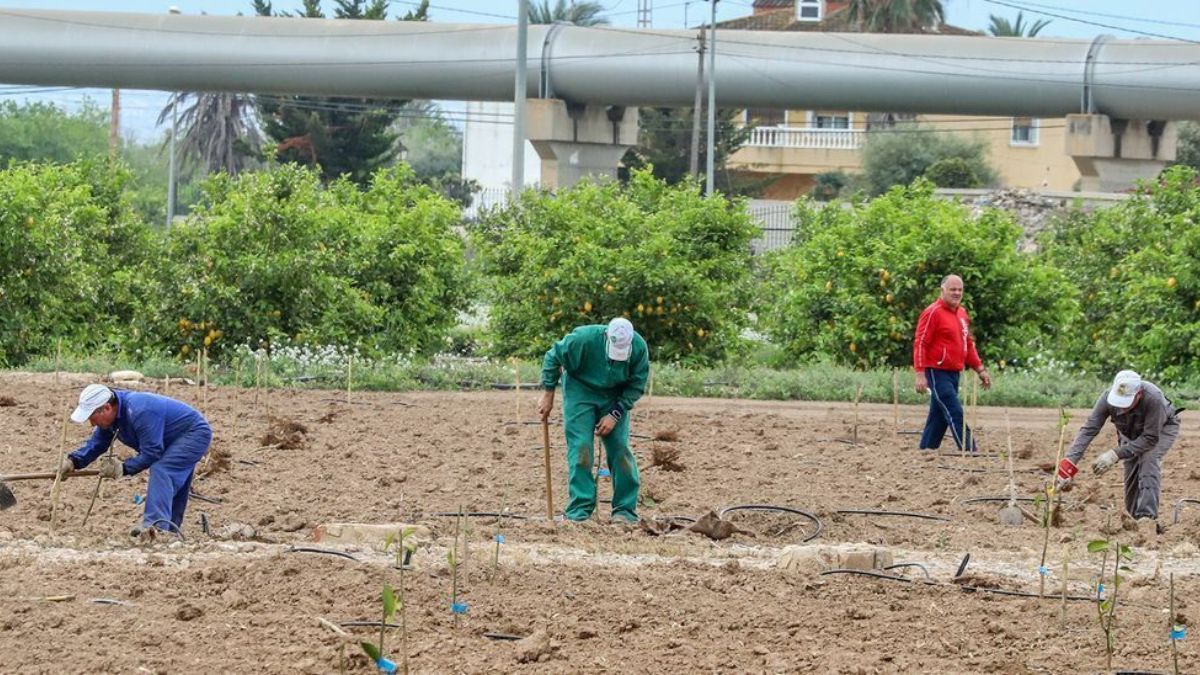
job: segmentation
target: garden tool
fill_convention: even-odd
[[[547,517],[553,523],[554,514],[552,486],[549,429],[548,419],[542,419],[542,429],[544,456],[544,463],[546,490],[546,495]]]
[[[30,480],[54,480],[58,474],[54,472],[18,474],[0,476],[0,510],[6,510],[16,504],[16,497],[6,483],[11,481]],[[98,475],[98,470],[78,470],[64,473],[65,477],[93,476]]]
[[[1008,526],[1018,526],[1022,525],[1025,515],[1023,511],[1016,503],[1016,486],[1013,465],[1013,454],[1011,428],[1007,408],[1005,412],[1007,447],[1007,467],[1009,478],[1009,503],[998,513],[1000,524]]]

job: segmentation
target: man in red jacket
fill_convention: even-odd
[[[963,417],[963,411],[958,395],[960,375],[965,366],[977,371],[984,389],[991,387],[991,379],[976,351],[967,312],[961,305],[964,287],[962,279],[953,273],[942,280],[940,297],[923,311],[918,321],[914,337],[913,358],[916,390],[920,393],[929,391],[931,395],[929,414],[920,442],[920,449],[938,449],[947,429],[951,430],[955,443],[960,450],[964,448],[966,429]],[[972,433],[970,452],[978,450]]]

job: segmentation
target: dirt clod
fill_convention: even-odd
[[[553,645],[549,635],[545,630],[539,629],[527,637],[514,643],[516,654],[516,662],[521,663],[531,663],[538,662],[544,656],[549,657],[553,650]]]
[[[265,446],[272,446],[282,449],[303,449],[307,442],[307,436],[308,430],[306,426],[298,422],[279,417],[272,416],[266,434],[261,438],[260,445]]]
[[[12,407],[17,405],[17,401],[10,396],[0,396],[0,407]]]
[[[688,530],[702,534],[714,540],[723,540],[735,534],[741,533],[753,535],[750,531],[739,528],[730,521],[722,520],[714,511],[710,511],[694,523]]]
[[[191,621],[203,615],[203,611],[197,607],[190,604],[185,604],[180,606],[175,613],[175,618],[180,621]]]

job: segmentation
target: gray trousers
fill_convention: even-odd
[[[1124,476],[1125,508],[1132,517],[1157,519],[1161,490],[1162,460],[1178,438],[1179,425],[1171,422],[1162,428],[1156,446],[1141,455],[1124,460]],[[1129,440],[1121,437],[1122,444]]]

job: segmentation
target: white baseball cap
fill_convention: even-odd
[[[114,395],[111,389],[103,385],[91,384],[84,388],[80,395],[78,405],[69,417],[73,423],[84,423],[98,409],[110,401]]]
[[[624,361],[628,360],[632,347],[634,330],[630,321],[620,316],[611,320],[606,330],[607,357],[615,361]]]
[[[1142,387],[1142,380],[1139,374],[1130,370],[1123,370],[1116,374],[1111,388],[1106,399],[1110,405],[1117,408],[1127,408],[1132,404],[1135,397]]]

